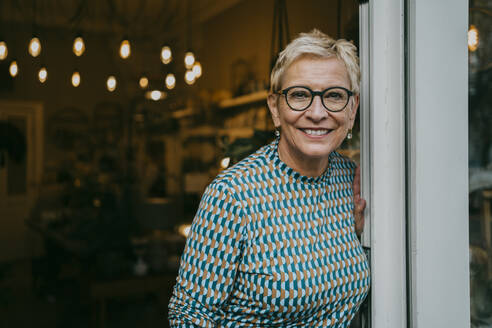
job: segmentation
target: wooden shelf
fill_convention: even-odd
[[[212,137],[217,135],[218,133],[218,128],[212,126],[204,125],[202,126],[186,129],[180,133],[183,138],[194,137]]]
[[[234,98],[228,99],[223,100],[219,102],[218,107],[223,109],[241,106],[255,103],[266,100],[268,95],[268,91],[266,90],[263,90],[248,94]]]
[[[194,113],[193,109],[191,107],[187,107],[175,111],[172,113],[172,117],[178,119],[190,116],[192,116]]]
[[[223,136],[224,135],[229,136],[229,137],[234,139],[239,138],[249,138],[253,136],[254,134],[254,129],[250,127],[237,127],[239,128],[220,129],[219,131],[219,135]]]
[[[217,136],[217,137],[226,135],[233,138],[248,138],[253,136],[255,129],[252,127],[246,127],[224,128],[220,128],[209,126],[201,126],[201,127],[189,129],[182,133],[182,137],[186,138],[191,137],[212,137]]]

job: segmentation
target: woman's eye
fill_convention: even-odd
[[[301,99],[307,98],[310,96],[305,92],[300,91],[296,92],[293,92],[291,95],[292,98]]]
[[[338,92],[329,92],[324,95],[325,99],[336,100],[344,99],[343,98],[343,94],[342,94]]]

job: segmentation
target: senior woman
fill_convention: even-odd
[[[271,92],[267,100],[278,135],[277,139],[222,173],[207,187],[194,220],[181,261],[181,266],[169,307],[169,320],[172,327],[347,327],[367,294],[370,280],[368,264],[356,234],[354,215],[354,192],[352,184],[355,176],[355,164],[335,151],[351,131],[359,101],[359,68],[355,45],[344,40],[335,40],[316,30],[309,33],[302,33],[281,52],[271,74]]]

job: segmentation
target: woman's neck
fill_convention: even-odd
[[[289,145],[286,144],[286,142],[279,141],[278,148],[278,155],[281,161],[294,170],[298,172],[302,175],[312,177],[317,177],[323,174],[326,170],[329,161],[328,157],[323,157],[317,158],[307,157],[303,154],[297,150],[293,150],[289,149]]]

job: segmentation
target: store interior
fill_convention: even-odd
[[[167,305],[176,276],[187,233],[205,187],[219,173],[274,139],[274,127],[266,104],[271,66],[278,52],[296,35],[316,28],[336,38],[344,38],[359,44],[359,0],[296,0],[2,0],[0,4],[0,327],[167,327]],[[491,105],[492,4],[486,0],[470,1],[468,42],[469,54],[469,200],[471,323],[472,328],[491,328],[492,324],[492,115]],[[353,139],[344,142],[341,151],[355,161],[359,160],[359,125],[357,119]],[[351,327],[361,327],[356,319]]]
[[[48,0],[5,0],[0,3],[0,307],[0,327],[167,327],[167,304],[175,279],[186,235],[205,187],[220,172],[272,140],[274,129],[266,104],[271,64],[280,49],[297,34],[316,28],[332,36],[358,41],[358,2],[333,0],[296,1],[292,0],[146,0],[82,0],[70,1]],[[358,158],[358,136],[356,132],[353,141],[343,146],[347,154]],[[194,62],[185,62],[186,53],[193,53]]]

